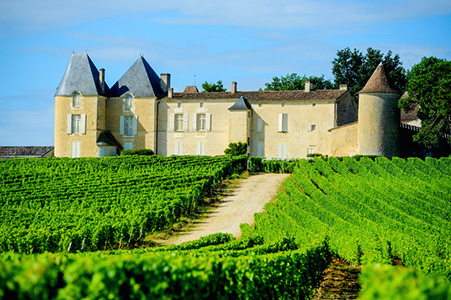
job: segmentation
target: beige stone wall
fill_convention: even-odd
[[[197,155],[198,143],[203,143],[205,148],[205,155],[222,155],[229,144],[229,108],[233,105],[236,100],[232,99],[216,100],[190,100],[180,101],[176,99],[169,99],[160,102],[158,105],[158,131],[157,135],[158,139],[157,154],[169,156],[174,154],[176,143],[182,143],[183,151],[183,155]],[[201,131],[193,130],[193,114],[210,114],[211,116],[210,123],[210,131]],[[171,130],[170,125],[171,114],[187,114],[188,118],[188,127],[181,131]]]
[[[364,155],[377,155],[390,157],[399,155],[399,135],[400,111],[397,105],[399,95],[395,94],[381,93],[361,93],[359,96],[359,117],[358,140],[358,153]]]
[[[82,96],[82,108],[72,108],[72,97],[59,96],[55,98],[55,157],[71,157],[71,146],[72,142],[80,142],[81,148],[81,157],[97,157],[97,152],[96,141],[99,134],[105,124],[104,120],[105,112],[105,98],[96,96]],[[86,114],[86,134],[67,134],[67,114]]]
[[[263,151],[262,155],[267,158],[275,158],[279,156],[279,144],[287,144],[287,158],[297,158],[306,157],[308,148],[312,148],[314,153],[320,153],[326,155],[330,154],[330,132],[327,131],[334,127],[335,104],[331,101],[317,101],[313,102],[299,101],[266,101],[264,102],[251,102],[254,111],[253,114],[251,128],[251,136],[250,155],[257,155],[257,148],[259,142],[263,143]],[[288,113],[288,132],[279,132],[279,113]],[[262,132],[258,132],[258,118],[262,119],[263,127]],[[312,131],[308,131],[311,124],[317,127]]]
[[[122,146],[126,143],[132,143],[134,149],[144,148],[151,149],[155,151],[156,147],[156,98],[133,98],[132,106],[130,110],[125,110],[125,105],[124,98],[110,98],[107,104],[108,112],[107,123],[107,127],[116,139]],[[137,116],[137,134],[132,136],[120,135],[120,122],[121,116]]]
[[[249,110],[233,110],[229,112],[229,143],[236,143],[241,142],[248,143],[248,140],[250,132],[250,123],[252,112]]]
[[[331,147],[330,156],[339,156],[337,157],[346,156],[352,156],[357,154],[358,146],[357,136],[358,134],[358,123],[354,123],[352,124],[346,125],[339,127],[330,130],[331,134]]]

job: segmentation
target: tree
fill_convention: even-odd
[[[332,62],[333,66],[332,71],[335,81],[335,87],[338,88],[339,84],[347,84],[351,95],[356,98],[357,93],[364,87],[378,65],[382,62],[386,71],[389,82],[392,87],[401,91],[405,91],[406,81],[406,72],[402,65],[399,55],[397,54],[392,57],[392,50],[388,51],[385,56],[379,49],[368,48],[365,56],[359,50],[355,49],[352,51],[348,47],[344,49],[337,51],[337,56]]]
[[[226,90],[223,86],[223,84],[221,80],[217,80],[219,81],[215,84],[211,84],[206,81],[204,82],[206,83],[202,84],[203,91],[201,92],[225,92]]]
[[[243,155],[247,153],[247,149],[248,147],[247,143],[239,142],[237,143],[230,143],[227,149],[223,150],[226,155],[236,156]]]
[[[421,120],[421,128],[418,134],[414,135],[414,141],[418,142],[430,148],[438,142],[440,137],[440,133],[448,132],[451,136],[451,62],[444,59],[438,59],[434,57],[428,58],[424,57],[421,62],[413,66],[411,70],[407,75],[408,81],[407,87],[408,97],[400,100],[398,105],[405,111],[409,111],[414,104],[419,104],[420,108],[416,113]],[[449,135],[447,139],[450,144],[451,142]]]
[[[308,77],[305,75],[301,77],[295,73],[285,75],[285,77],[281,75],[280,80],[278,77],[274,77],[272,83],[265,83],[265,90],[268,91],[293,90],[303,90],[305,87],[305,81],[310,80],[312,84],[314,89],[323,89],[328,88],[326,89],[334,88],[330,80],[325,80],[323,75],[320,77],[316,76],[312,76]]]

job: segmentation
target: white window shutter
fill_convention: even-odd
[[[67,119],[66,130],[67,134],[72,134],[72,114],[67,114]]]
[[[138,122],[138,116],[134,116],[133,119],[133,135],[137,135],[138,132],[137,128]]]
[[[212,116],[211,113],[206,113],[206,131],[211,131],[211,120]]]
[[[259,141],[257,144],[257,153],[256,155],[260,157],[264,156],[263,155],[263,142]]]
[[[263,120],[260,118],[258,118],[257,121],[257,132],[262,132],[263,124]]]
[[[192,131],[197,131],[197,115],[198,114],[194,113],[192,115]]]
[[[282,157],[283,155],[283,144],[279,144],[278,147],[278,157],[280,158],[284,158]]]
[[[202,143],[196,143],[196,155],[201,155],[201,151]]]
[[[287,113],[283,113],[282,116],[282,131],[284,132],[288,132],[288,115]]]
[[[87,118],[85,117],[88,115],[84,114],[81,114],[81,118],[80,123],[81,121],[80,128],[80,133],[82,134],[86,134],[86,122]]]
[[[201,143],[201,147],[202,155],[206,155],[206,143]]]
[[[183,118],[183,123],[184,121],[183,127],[184,131],[189,131],[189,127],[188,129],[189,123],[189,115],[188,113],[184,113]]]
[[[124,135],[124,116],[120,116],[120,135]]]
[[[287,144],[283,144],[283,159],[286,159],[287,157]]]
[[[278,124],[278,131],[281,132],[283,131],[283,114],[281,113],[279,113]]]
[[[179,155],[178,151],[179,149],[179,143],[177,142],[175,143],[174,144],[174,150],[173,154],[175,155]]]
[[[172,114],[170,114],[170,122],[169,131],[174,131],[175,127],[175,116],[172,112]]]

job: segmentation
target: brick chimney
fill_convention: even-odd
[[[339,90],[348,90],[347,84],[340,84],[339,86]]]
[[[237,82],[232,82],[232,88],[231,93],[236,93],[237,91]]]
[[[105,92],[105,69],[103,68],[102,67],[99,71],[99,78],[100,88],[103,93]]]
[[[160,78],[161,76],[160,85],[163,91],[169,91],[167,90],[171,87],[170,84],[171,75],[168,73],[161,73]]]
[[[168,97],[169,99],[173,98],[173,88],[168,88]]]

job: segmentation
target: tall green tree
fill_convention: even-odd
[[[394,55],[390,49],[385,55],[378,49],[368,48],[365,55],[356,48],[352,52],[348,46],[347,48],[337,51],[337,56],[332,62],[332,72],[334,76],[335,86],[337,89],[340,84],[347,84],[351,95],[356,98],[357,94],[364,86],[369,79],[376,68],[381,63],[384,65],[390,85],[394,88],[404,92],[407,81],[406,78],[406,72],[402,65],[399,54]]]
[[[221,80],[218,80],[217,83],[211,84],[206,81],[202,85],[203,91],[201,92],[225,92],[226,90],[223,86],[223,84]]]
[[[421,120],[421,130],[414,136],[414,140],[430,148],[438,142],[440,133],[447,133],[451,135],[451,62],[444,59],[440,59],[433,57],[428,58],[424,57],[421,62],[413,66],[411,70],[407,75],[408,81],[407,87],[408,97],[400,100],[398,105],[405,111],[409,111],[414,104],[419,104],[420,108],[416,113]],[[448,135],[448,141],[451,145],[451,140]]]
[[[323,75],[320,77],[316,76],[312,76],[308,77],[306,75],[300,76],[294,73],[279,77],[273,77],[273,81],[269,83],[265,83],[265,90],[268,91],[293,90],[303,90],[305,87],[305,81],[310,80],[312,84],[314,89],[329,89],[334,87],[330,80],[326,80]]]

